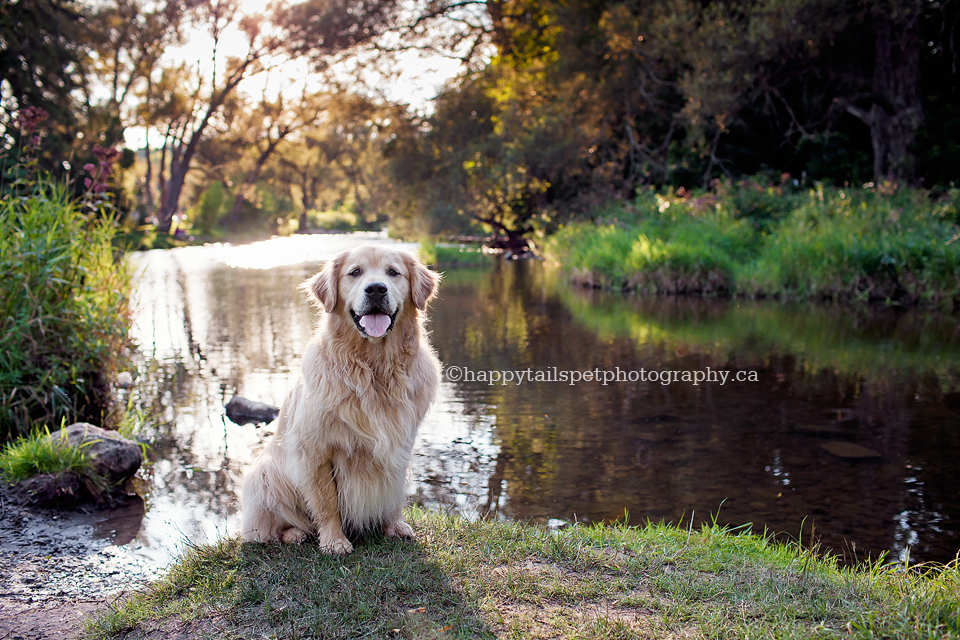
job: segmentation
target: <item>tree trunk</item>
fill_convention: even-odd
[[[144,180],[143,203],[141,211],[139,215],[139,224],[144,224],[145,219],[153,208],[155,203],[153,193],[152,184],[153,176],[151,154],[149,142],[149,126],[145,132],[146,173]]]
[[[158,219],[157,234],[168,234],[172,225],[173,216],[177,211],[179,203],[179,196],[185,182],[185,178],[189,167],[189,160],[177,164],[171,168],[171,175],[165,186],[164,198],[157,215]]]
[[[185,148],[181,145],[186,136],[188,126],[185,122],[183,130],[178,139],[177,148],[172,151],[171,174],[161,206],[157,214],[158,222],[157,233],[169,233],[173,216],[178,211],[179,199],[191,161],[211,119],[220,109],[227,97],[246,75],[246,71],[258,58],[249,56],[235,68],[221,90],[216,91],[216,75],[212,81],[212,91],[210,100],[202,118],[190,134],[190,139]],[[214,60],[216,57],[216,40],[214,46]]]
[[[872,85],[872,105],[867,110],[849,104],[846,110],[869,126],[874,156],[874,181],[908,181],[913,177],[914,163],[911,150],[916,131],[924,121],[919,86],[919,67],[921,46],[918,8],[895,25],[888,16],[876,16],[874,27],[875,58]]]
[[[172,223],[172,219],[179,207],[179,199],[192,158],[211,118],[220,108],[227,90],[226,88],[219,99],[211,101],[204,116],[192,133],[186,148],[181,147],[185,134],[178,136],[179,141],[176,149],[172,150],[170,177],[166,184],[166,188],[160,209],[157,214],[158,222],[157,233],[169,233]]]
[[[279,144],[286,136],[290,131],[282,131],[276,140],[272,140],[268,145],[266,149],[262,151],[256,162],[254,167],[244,180],[243,184],[239,188],[230,211],[224,222],[225,226],[229,227],[236,227],[240,222],[242,211],[242,206],[246,199],[246,195],[258,180],[264,166]]]

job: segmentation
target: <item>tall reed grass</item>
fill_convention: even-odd
[[[592,286],[659,293],[731,294],[760,297],[878,301],[952,307],[960,306],[960,229],[957,225],[960,197],[957,189],[936,199],[923,191],[903,189],[891,193],[872,188],[828,188],[821,186],[808,190],[792,190],[749,182],[698,192],[641,193],[633,203],[616,205],[596,213],[595,221],[570,224],[546,239],[546,255],[569,270],[576,281]]]
[[[42,180],[34,184],[32,194],[0,200],[0,399],[0,439],[7,440],[30,431],[36,426],[85,419],[101,423],[109,395],[108,379],[122,357],[129,325],[128,291],[130,282],[128,272],[111,245],[115,227],[112,220],[83,214],[61,186]]]

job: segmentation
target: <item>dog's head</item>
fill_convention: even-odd
[[[327,263],[320,272],[304,284],[304,288],[329,313],[341,312],[350,318],[362,336],[371,339],[382,338],[392,329],[398,317],[402,317],[404,310],[424,310],[437,287],[441,276],[429,270],[415,257],[408,253],[377,245],[365,245],[342,253]]]

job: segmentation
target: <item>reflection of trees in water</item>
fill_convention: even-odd
[[[768,303],[604,295],[559,287],[536,265],[505,265],[477,285],[469,273],[449,272],[432,323],[434,341],[443,362],[476,370],[557,369],[758,370],[761,382],[720,385],[636,383],[567,385],[552,383],[501,386],[464,382],[454,385],[467,410],[493,413],[500,451],[492,470],[482,510],[520,518],[617,519],[628,509],[632,520],[690,518],[703,522],[720,509],[720,521],[799,534],[803,519],[834,550],[880,551],[900,548],[912,535],[916,540],[913,558],[951,559],[957,547],[956,532],[943,530],[960,519],[952,462],[960,451],[955,393],[960,349],[956,323],[935,314],[890,314],[817,307],[790,308]],[[861,444],[882,454],[879,460],[844,461],[820,446],[832,440]],[[939,351],[926,333],[935,332],[944,342]],[[918,365],[930,362],[932,370],[917,374]]]
[[[203,283],[205,311],[209,321],[205,357],[210,360],[225,388],[232,392],[240,392],[245,378],[251,373],[288,371],[300,361],[303,349],[310,337],[316,322],[317,312],[307,301],[303,293],[296,289],[297,285],[316,271],[316,265],[297,265],[266,270],[246,270],[220,266],[210,272]]]
[[[150,439],[149,458],[151,462],[141,473],[149,480],[147,503],[161,495],[184,508],[185,512],[196,510],[195,521],[199,523],[210,520],[210,512],[223,517],[236,512],[235,488],[242,473],[242,465],[230,457],[226,434],[222,425],[218,427],[223,434],[222,456],[200,455],[209,450],[209,444],[197,442],[209,438],[211,428],[218,428],[206,419],[218,411],[211,411],[208,385],[198,367],[198,359],[176,359],[164,361],[149,360],[141,366],[142,383],[138,386],[139,396],[136,400],[145,416],[164,416],[161,420],[146,424],[143,436]],[[206,466],[211,459],[218,461],[215,469]],[[190,423],[194,428],[183,428]]]

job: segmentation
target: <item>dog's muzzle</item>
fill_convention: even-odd
[[[352,317],[358,329],[363,335],[373,338],[379,338],[384,336],[393,328],[398,309],[390,311],[390,307],[387,287],[382,283],[377,282],[367,285],[364,290],[365,294],[362,310],[357,311],[351,310]]]

